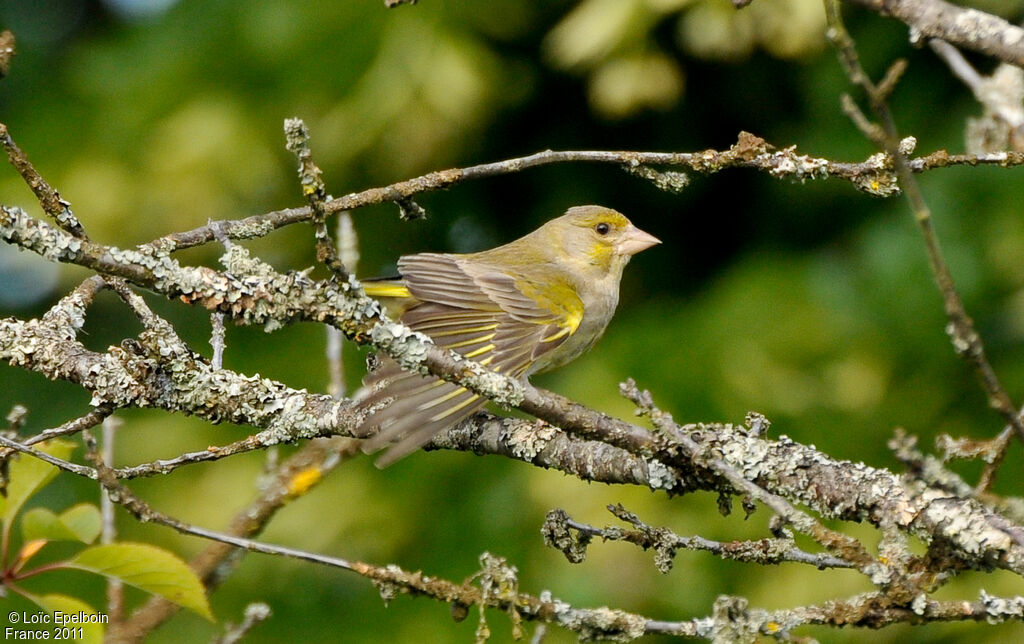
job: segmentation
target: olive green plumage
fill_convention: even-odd
[[[561,366],[587,351],[602,334],[617,306],[619,284],[624,267],[633,254],[660,242],[631,224],[623,214],[601,206],[578,206],[523,237],[498,248],[470,254],[426,253],[402,257],[398,263],[401,279],[365,282],[367,294],[379,298],[391,314],[413,329],[431,337],[438,346],[451,349],[505,375],[520,378]],[[358,433],[371,437],[365,444],[366,452],[392,446],[377,462],[382,467],[419,448],[442,430],[454,426],[480,409],[487,401],[463,387],[436,378],[405,372],[387,357],[366,378],[356,401],[367,417]]]

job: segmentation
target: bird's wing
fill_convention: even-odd
[[[441,347],[451,349],[496,371],[514,377],[522,377],[537,358],[561,345],[577,328],[582,317],[582,303],[571,316],[547,306],[543,298],[529,297],[532,287],[494,267],[466,261],[452,255],[422,254],[402,258],[398,264],[410,294],[421,303],[402,314],[402,321],[413,329],[427,334]],[[362,433],[370,434],[375,426],[380,428],[365,444],[365,451],[374,451],[391,444],[389,451],[377,461],[383,466],[419,448],[437,433],[462,421],[483,407],[487,401],[468,389],[436,378],[403,371],[393,360],[386,359],[363,381],[370,393],[359,404],[367,414]]]

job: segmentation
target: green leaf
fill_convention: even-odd
[[[100,533],[102,528],[102,519],[100,511],[95,505],[87,503],[80,503],[61,513],[60,520],[69,530],[75,534],[76,539],[85,543],[93,543]]]
[[[35,603],[55,617],[59,613],[63,615],[65,622],[61,624],[52,623],[45,625],[51,641],[55,639],[55,630],[64,628],[73,629],[81,628],[82,637],[77,637],[78,633],[71,631],[72,637],[61,638],[80,644],[102,644],[104,640],[105,628],[104,624],[98,623],[71,623],[67,621],[67,615],[72,617],[82,615],[86,618],[105,617],[103,613],[98,613],[94,608],[78,599],[73,597],[57,594],[51,594],[40,596],[23,593],[25,597]]]
[[[21,517],[21,528],[23,537],[26,542],[37,539],[42,539],[50,541],[59,541],[78,540],[76,535],[65,525],[58,516],[48,509],[39,507],[28,511]]]
[[[58,516],[47,508],[35,508],[25,513],[21,519],[22,534],[25,540],[44,539],[51,541],[80,541],[88,544],[95,540],[101,529],[101,518],[99,510],[96,506],[86,503],[81,503],[67,510]]]
[[[9,480],[6,499],[0,498],[0,521],[9,526],[26,501],[55,477],[59,470],[55,467],[27,454],[22,453],[12,460],[9,469]],[[64,460],[70,456],[75,446],[72,442],[60,440],[51,440],[37,446],[38,450]]]
[[[212,621],[213,620],[202,583],[192,570],[180,559],[170,552],[147,544],[133,543],[117,543],[87,548],[67,562],[68,566],[116,578],[147,592],[161,596],[174,603],[194,611]]]

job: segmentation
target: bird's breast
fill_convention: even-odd
[[[615,312],[618,298],[618,288],[600,289],[600,293],[579,292],[584,306],[582,318],[576,330],[557,347],[537,360],[528,371],[527,375],[549,371],[569,363],[590,349],[600,338]]]

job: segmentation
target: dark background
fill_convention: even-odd
[[[93,239],[124,247],[207,223],[303,204],[292,156],[283,149],[282,119],[298,115],[311,127],[313,151],[335,196],[441,169],[494,161],[551,148],[686,151],[729,147],[742,129],[813,156],[856,162],[876,152],[839,110],[839,96],[850,89],[823,37],[823,14],[818,0],[759,0],[739,14],[724,0],[440,1],[386,10],[378,0],[289,2],[24,2],[0,1],[0,23],[20,38],[12,75],[0,82],[0,118],[44,175],[68,198]],[[631,418],[630,404],[617,396],[617,383],[631,375],[681,422],[740,422],[753,409],[773,420],[773,430],[842,458],[895,469],[885,443],[897,426],[919,435],[925,448],[941,433],[987,439],[1002,429],[973,376],[952,352],[919,233],[903,200],[871,197],[838,180],[797,183],[744,169],[698,176],[677,196],[611,166],[564,164],[466,184],[417,198],[430,218],[403,224],[394,205],[356,211],[363,276],[389,274],[402,252],[479,250],[512,240],[576,203],[613,206],[666,243],[635,258],[625,275],[619,313],[593,352],[537,383],[612,414]],[[662,494],[585,483],[504,460],[456,453],[420,453],[382,472],[360,457],[279,514],[262,538],[269,542],[461,580],[475,572],[481,551],[503,555],[520,569],[522,591],[551,593],[581,607],[607,605],[670,621],[707,615],[717,594],[736,593],[769,610],[819,602],[872,589],[856,572],[818,572],[792,564],[769,569],[682,551],[671,574],[657,573],[648,554],[622,544],[595,544],[586,563],[574,566],[542,545],[539,529],[546,511],[559,506],[581,521],[613,523],[603,506],[620,502],[652,524],[720,540],[766,536],[767,512],[721,517],[710,494],[668,500]],[[1024,387],[1024,225],[1020,169],[949,168],[920,177],[947,259],[1005,387],[1018,400]],[[276,616],[251,634],[250,641],[472,641],[476,614],[455,625],[441,603],[401,596],[385,609],[371,584],[353,574],[252,554],[211,601],[217,618],[236,622],[248,601],[268,601]],[[903,24],[851,9],[847,17],[868,71],[878,77],[896,56],[911,64],[892,101],[900,132],[918,137],[918,152],[963,151],[963,125],[982,108],[929,50],[912,48]],[[131,485],[158,509],[216,530],[252,498],[265,454],[251,454]],[[258,328],[229,327],[225,367],[317,391],[326,390],[323,328],[302,323],[268,335]],[[137,463],[238,440],[251,430],[134,409],[123,414],[116,462]],[[35,317],[88,274],[0,246],[0,316]],[[0,369],[0,410],[21,402],[31,410],[25,432],[34,433],[87,411],[88,395],[75,387],[3,365]],[[826,640],[1002,641],[1024,636],[1021,627],[963,624],[865,631],[803,630]],[[309,227],[295,226],[246,245],[279,269],[303,269],[315,263]],[[90,311],[83,342],[100,351],[139,330],[131,314],[107,293]],[[148,296],[195,348],[208,354],[209,322],[206,313]],[[83,574],[58,572],[25,585],[38,592],[66,591],[102,607],[102,585]],[[968,574],[937,595],[975,600],[981,587],[994,594],[1021,594],[1019,578]],[[120,517],[123,539],[158,543],[188,558],[205,544]],[[55,511],[97,496],[95,485],[64,475],[35,500]],[[158,643],[209,638],[216,630],[197,616],[182,613],[151,638]],[[0,173],[1,201],[42,215],[14,170]],[[1020,447],[1014,446],[996,489],[1019,496]],[[218,247],[180,253],[180,260],[215,265]],[[973,5],[1020,19],[1020,1]],[[362,356],[346,346],[350,387],[359,381]],[[507,619],[495,612],[489,620],[498,642],[510,637]],[[867,527],[844,526],[871,546],[878,537]],[[552,626],[547,642],[575,640]],[[973,481],[977,464],[954,466]],[[984,73],[993,62],[971,57]]]

